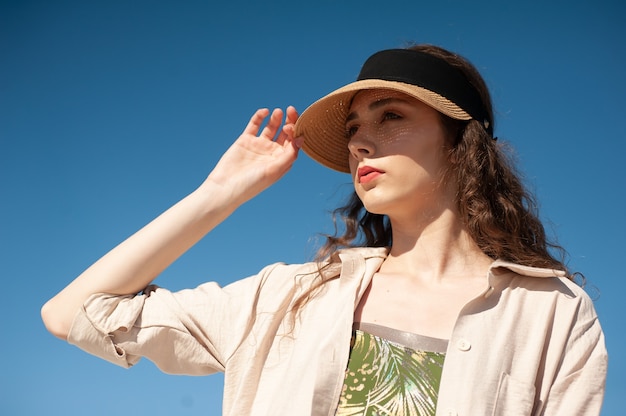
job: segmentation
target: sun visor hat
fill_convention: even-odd
[[[492,122],[484,106],[480,95],[461,71],[440,58],[424,52],[407,49],[391,49],[374,53],[364,64],[356,81],[334,91],[313,103],[300,116],[295,127],[295,136],[304,136],[303,151],[313,159],[325,166],[341,172],[349,173],[349,159],[348,141],[345,131],[345,123],[353,97],[358,91],[366,89],[384,89],[402,92],[423,102],[440,112],[454,119],[463,120],[474,119],[482,123],[488,134],[492,135]]]

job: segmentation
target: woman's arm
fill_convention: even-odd
[[[89,296],[95,293],[107,293],[123,295],[136,293],[142,290],[166,268],[210,231],[225,219],[238,207],[274,183],[289,170],[297,156],[302,139],[293,137],[293,126],[298,116],[293,107],[288,107],[285,124],[281,129],[283,111],[278,109],[273,111],[265,128],[260,132],[261,125],[270,112],[266,109],[257,110],[242,134],[222,157],[213,170],[201,186],[97,261],[42,307],[42,318],[48,330],[57,337],[66,339],[75,314]]]
[[[581,301],[563,354],[558,361],[558,370],[555,377],[551,382],[550,390],[543,404],[541,415],[574,415],[595,416],[600,415],[604,396],[607,372],[608,358],[603,331],[602,330],[591,300],[585,296]]]

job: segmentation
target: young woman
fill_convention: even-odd
[[[42,308],[43,321],[53,334],[125,368],[146,356],[165,372],[191,374],[226,372],[223,411],[227,415],[575,415],[600,414],[607,362],[603,335],[590,298],[573,281],[563,263],[554,256],[530,197],[507,162],[493,134],[494,120],[488,91],[478,72],[466,60],[441,48],[424,45],[378,52],[366,61],[357,81],[335,91],[311,105],[299,118],[295,110],[257,110],[242,134],[220,160],[203,185],[96,262]],[[150,285],[158,274],[242,204],[278,180],[293,164],[300,148],[324,166],[351,174],[356,192],[348,204],[337,211],[345,223],[345,234],[330,236],[317,261],[300,265],[272,264],[255,275],[222,288],[213,283],[175,293]],[[267,127],[259,128],[269,115]]]

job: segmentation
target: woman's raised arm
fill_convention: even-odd
[[[302,138],[293,138],[294,124],[298,116],[294,107],[287,107],[286,122],[282,126],[283,110],[277,109],[271,113],[266,109],[259,110],[253,115],[244,131],[223,156],[200,187],[106,254],[92,265],[42,307],[42,318],[48,330],[57,337],[66,339],[75,314],[89,296],[95,293],[107,293],[123,295],[136,293],[142,290],[166,268],[233,212],[239,206],[273,184],[288,171],[296,159]],[[261,130],[261,124],[270,115],[267,125]]]

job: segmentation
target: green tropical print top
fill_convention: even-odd
[[[435,414],[438,392],[447,344],[446,340],[435,339],[372,324],[361,323],[355,325],[351,342],[351,349],[342,392],[336,415],[341,416],[426,416]]]

